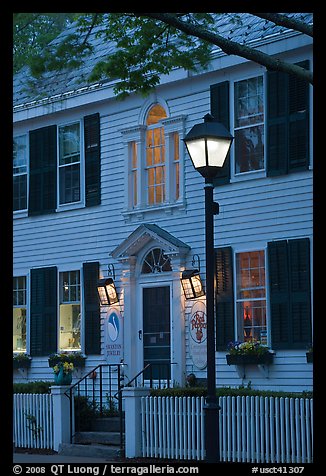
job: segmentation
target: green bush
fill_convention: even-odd
[[[313,398],[313,391],[295,392],[291,392],[268,390],[259,390],[248,387],[241,386],[237,388],[225,387],[216,389],[216,396],[263,396],[270,397],[268,396],[281,397],[306,398]],[[206,387],[174,387],[176,388],[155,389],[151,389],[150,396],[172,396],[176,397],[191,396],[199,397],[206,396],[207,392]]]
[[[13,386],[13,393],[33,393],[31,394],[40,393],[50,393],[50,386],[54,384],[53,383],[52,381],[31,381],[33,382],[19,383],[14,383]]]
[[[75,425],[76,431],[87,431],[91,429],[91,424],[92,420],[98,416],[98,405],[92,401],[89,397],[83,396],[74,396],[75,421]]]

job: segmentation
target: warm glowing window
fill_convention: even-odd
[[[266,300],[265,265],[265,255],[263,250],[250,252],[238,253],[236,257],[237,300],[238,337],[240,341],[249,340],[253,338],[258,340],[263,344],[267,344]]]
[[[14,277],[13,280],[13,351],[17,351],[26,352],[26,285],[26,276],[21,276],[19,277]]]
[[[147,202],[150,205],[163,203],[165,201],[166,183],[166,168],[164,128],[158,122],[167,117],[163,107],[156,103],[150,110],[148,114],[146,124],[148,127],[146,133],[146,164]]]
[[[80,271],[69,271],[67,272],[60,273],[60,350],[81,350],[81,317],[80,294]]]

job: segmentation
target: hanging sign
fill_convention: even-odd
[[[115,308],[111,308],[107,314],[104,320],[104,349],[106,361],[111,364],[116,364],[120,363],[123,358],[123,323],[122,316],[119,310]]]
[[[206,307],[203,301],[196,301],[192,307],[191,312],[189,318],[189,345],[190,355],[193,362],[195,366],[199,369],[204,369],[207,365],[207,324]]]

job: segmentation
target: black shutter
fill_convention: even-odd
[[[32,356],[46,356],[57,351],[57,267],[51,267],[47,268],[31,269],[30,320],[30,340],[31,346],[30,351]]]
[[[304,349],[311,343],[312,335],[311,327],[310,270],[310,243],[308,238],[285,241],[268,242],[269,283],[271,323],[272,345],[272,349]]]
[[[30,159],[29,182],[29,206],[28,215],[36,215],[50,213],[56,211],[57,191],[57,129],[54,124],[53,126],[46,127],[31,131],[29,135],[30,145]]]
[[[272,71],[267,72],[267,73],[267,109],[266,114],[267,136],[266,140],[267,160],[267,176],[274,176],[286,174],[292,171],[306,170],[309,166],[309,86],[307,82],[290,74]],[[297,65],[309,69],[309,61],[305,61]]]
[[[85,191],[86,207],[101,204],[100,162],[100,117],[98,113],[87,116],[84,117],[85,156]]]
[[[268,243],[268,262],[269,282],[270,304],[271,326],[272,349],[284,349],[289,347],[290,337],[291,332],[290,328],[289,309],[289,288],[288,265],[288,257],[287,242],[285,241],[277,241]]]
[[[233,280],[232,251],[232,247],[224,247],[215,250],[216,270],[216,346],[217,350],[226,350],[228,343],[234,340],[234,303]]]
[[[289,240],[288,245],[289,266],[290,286],[290,320],[292,324],[292,348],[306,348],[312,341],[311,316],[311,303],[310,270],[310,242],[307,237],[306,239],[301,239]]]
[[[229,80],[224,82],[215,84],[210,86],[210,95],[211,113],[219,123],[220,121],[229,131],[230,127],[229,102]],[[214,179],[214,186],[222,185],[230,182],[230,152],[229,152],[225,161],[224,165],[218,172],[218,173]]]
[[[99,263],[96,262],[83,263],[83,278],[84,300],[84,311],[85,333],[85,352],[87,355],[92,354],[101,354],[100,329],[100,308],[97,290],[97,284],[99,276]]]

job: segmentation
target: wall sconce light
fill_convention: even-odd
[[[98,280],[97,287],[98,294],[100,301],[101,306],[109,306],[119,302],[117,292],[114,281],[115,277],[114,267],[111,263],[108,266],[108,274],[112,274],[114,278],[109,277]]]
[[[185,296],[186,299],[194,299],[205,295],[200,275],[200,260],[198,255],[194,255],[193,258],[192,265],[194,266],[196,258],[198,262],[198,269],[194,269],[188,270],[183,271],[181,281]]]

